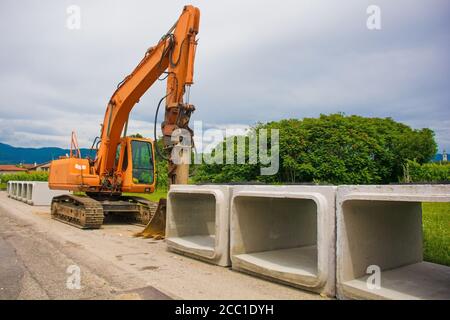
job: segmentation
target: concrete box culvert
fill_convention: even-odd
[[[10,198],[16,199],[15,198],[17,195],[18,190],[18,186],[17,182],[13,181],[11,181],[9,182],[10,186],[10,195],[9,193]]]
[[[172,185],[168,194],[167,205],[166,242],[169,250],[211,263],[222,266],[230,266],[229,249],[229,206],[231,190],[230,186],[206,185],[199,186],[193,185]]]
[[[10,197],[11,197],[13,188],[13,185],[11,181],[8,181],[7,184],[7,196]]]
[[[335,296],[335,199],[336,187],[320,186],[235,186],[231,203],[230,230],[230,252],[233,269],[329,296]]]
[[[23,201],[25,193],[25,187],[26,187],[25,183],[21,182],[19,182],[18,200]]]
[[[68,191],[56,190],[50,190],[47,182],[25,181],[9,181],[10,188],[10,192],[9,197],[26,203],[31,205],[38,206],[50,205],[53,197],[69,193]]]
[[[21,190],[20,185],[20,184],[18,181],[16,184],[16,189],[13,196],[14,199],[19,200],[20,190]]]
[[[11,198],[16,199],[20,198],[19,197],[19,184],[22,182],[14,181],[12,182],[13,188]]]
[[[28,186],[26,182],[22,182],[24,183],[21,183],[21,193],[19,199],[20,201],[25,202],[26,202],[28,187]]]
[[[9,181],[8,184],[9,186],[8,197],[13,198],[15,196],[16,190],[16,185],[13,181]]]
[[[29,183],[30,187],[30,194],[31,198],[27,203],[31,205],[38,206],[50,205],[53,197],[71,193],[69,191],[59,190],[53,190],[49,189],[48,182],[38,182],[34,181]]]
[[[450,299],[450,267],[423,261],[422,202],[450,202],[450,185],[399,185],[397,186],[343,186],[338,188],[337,199],[337,296],[342,299]]]
[[[12,189],[12,185],[9,180],[7,183],[6,193],[7,191],[7,196],[10,197],[11,195]]]
[[[19,182],[15,182],[14,184],[14,188],[13,197],[15,199],[17,199],[19,194]]]
[[[9,181],[8,184],[8,197],[12,198],[14,194],[15,184],[11,181]]]
[[[32,183],[28,183],[27,185],[26,183],[26,190],[25,199],[24,201],[29,204],[33,204],[33,185]]]

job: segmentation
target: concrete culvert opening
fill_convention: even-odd
[[[18,190],[18,186],[17,183],[13,182],[11,184],[12,191],[11,189],[11,197],[15,198],[17,195]]]
[[[17,196],[20,200],[23,196],[23,183],[18,183],[18,189]]]
[[[30,183],[25,186],[27,189],[26,196],[26,200],[27,202],[31,202],[32,201],[33,185]]]
[[[191,249],[206,256],[210,256],[214,255],[216,243],[216,199],[213,194],[205,193],[177,193],[170,193],[170,201],[172,210],[170,228],[168,231],[168,238],[171,242],[183,247]]]
[[[349,293],[367,298],[410,299],[450,299],[450,267],[424,261],[423,254],[422,203],[405,201],[385,201],[351,200],[343,203],[343,219],[344,229],[342,241],[343,253],[342,251],[341,280]]]
[[[249,271],[257,273],[261,269],[266,270],[264,275],[282,280],[286,280],[293,276],[316,278],[318,271],[317,246],[317,205],[312,199],[243,196],[237,196],[234,202],[234,214],[235,220],[233,234],[232,252],[233,258]]]

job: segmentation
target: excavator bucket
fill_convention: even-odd
[[[157,240],[165,238],[166,216],[166,207],[167,199],[160,199],[158,206],[153,216],[148,223],[144,230],[140,232],[133,235],[137,237],[149,238],[153,238]]]

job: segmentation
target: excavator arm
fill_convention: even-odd
[[[81,157],[76,140],[76,136],[72,134],[72,145],[70,157],[65,157],[51,162],[49,181],[49,188],[60,190],[83,191],[86,195],[67,194],[53,198],[51,212],[54,219],[82,228],[100,228],[105,217],[111,214],[126,215],[141,223],[148,224],[144,236],[164,236],[165,222],[165,201],[161,200],[156,211],[152,214],[154,204],[143,198],[122,194],[127,192],[134,193],[144,193],[153,192],[155,188],[155,140],[126,136],[126,130],[130,113],[142,96],[162,75],[166,74],[167,86],[166,94],[158,106],[165,100],[165,114],[162,126],[164,144],[169,154],[179,154],[190,155],[190,144],[186,149],[185,133],[193,135],[188,126],[194,107],[184,100],[185,93],[193,83],[193,75],[195,54],[200,15],[199,9],[192,6],[185,6],[178,20],[156,45],[147,50],[144,57],[134,70],[118,86],[108,103],[103,122],[95,160]],[[188,183],[188,163],[180,163],[169,155],[169,183]],[[176,135],[176,130],[184,131],[183,135]],[[191,135],[188,140],[192,141]]]
[[[114,179],[114,173],[116,153],[124,127],[127,122],[132,109],[142,96],[163,74],[167,72],[167,89],[165,115],[162,127],[165,145],[170,152],[173,147],[170,137],[174,130],[181,128],[188,129],[189,117],[195,107],[184,102],[183,99],[186,89],[193,84],[193,79],[195,52],[197,43],[196,36],[198,32],[200,15],[199,9],[192,6],[185,6],[179,19],[174,25],[161,39],[157,45],[148,49],[144,57],[132,73],[121,82],[109,101],[102,126],[100,145],[94,165],[95,171],[102,179]],[[176,166],[169,157],[169,181],[173,183],[187,183],[187,176],[183,176],[185,181],[175,179],[176,173]]]

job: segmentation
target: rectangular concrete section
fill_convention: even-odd
[[[450,202],[450,185],[387,185],[383,186],[343,186],[338,188],[337,203],[337,290],[338,298],[345,299],[450,299],[450,267],[444,266],[423,261],[422,202]]]
[[[18,200],[24,202],[28,204],[37,206],[50,205],[53,197],[64,194],[68,194],[68,191],[50,190],[47,182],[25,181],[10,181],[6,184],[8,185],[7,189],[8,195],[10,198]]]
[[[222,266],[230,266],[229,249],[229,207],[231,191],[231,187],[227,186],[211,185],[172,185],[168,194],[167,205],[166,236],[166,242],[169,250]]]
[[[319,293],[329,296],[335,296],[335,199],[336,187],[328,186],[234,186],[231,204],[230,229],[230,252],[233,269],[241,271]]]

